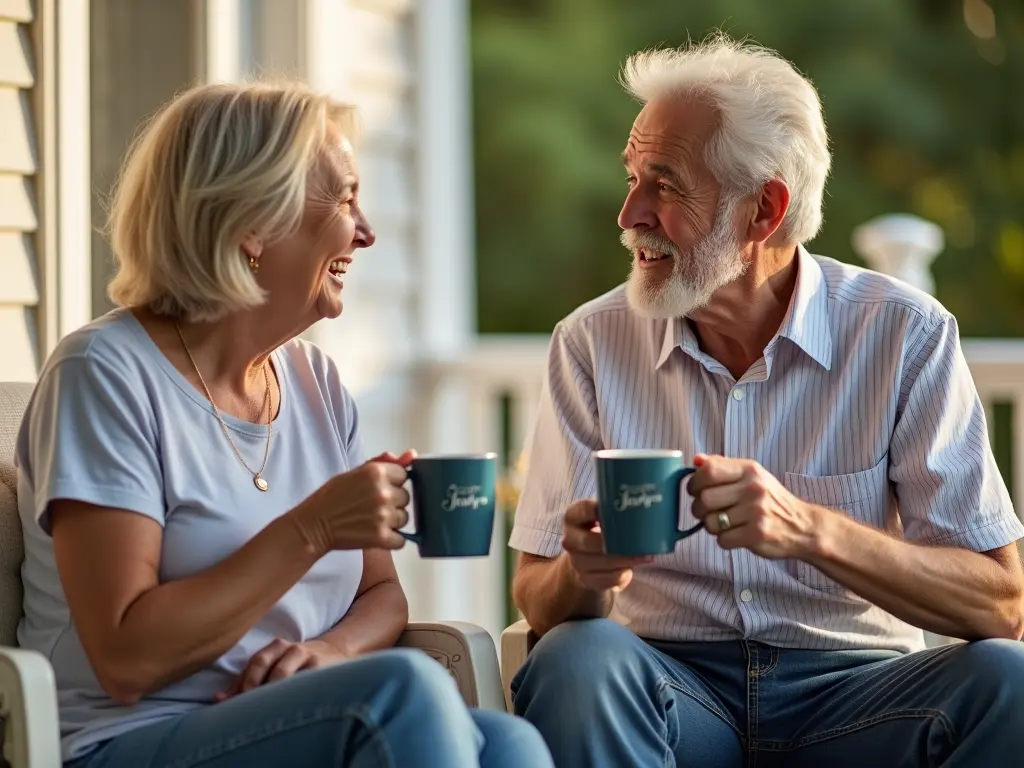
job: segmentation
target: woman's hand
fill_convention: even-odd
[[[252,656],[245,669],[228,689],[215,695],[215,701],[220,702],[239,694],[268,683],[287,678],[302,670],[319,668],[345,660],[345,654],[323,641],[313,640],[303,643],[291,642],[278,638]]]
[[[385,453],[348,472],[333,477],[291,513],[306,541],[321,555],[333,550],[370,549],[400,549],[406,541],[397,531],[408,523],[407,507],[411,498],[403,486],[407,478],[406,466],[416,457],[414,451],[407,451],[400,456]]]

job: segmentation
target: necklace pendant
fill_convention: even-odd
[[[256,474],[253,479],[255,486],[262,492],[266,492],[269,487],[268,483],[261,475]]]

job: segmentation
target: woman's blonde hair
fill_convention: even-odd
[[[334,123],[345,137],[354,138],[355,109],[300,85],[260,84],[208,84],[185,91],[165,105],[133,142],[111,196],[108,230],[117,268],[109,287],[110,298],[120,306],[148,306],[157,313],[197,321],[209,321],[262,304],[265,298],[239,246],[248,234],[272,241],[297,230],[305,204],[307,176],[326,140],[329,123]]]

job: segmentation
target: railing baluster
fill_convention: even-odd
[[[1011,456],[1012,470],[1011,490],[1013,495],[1014,506],[1018,516],[1024,521],[1024,446],[1021,445],[1024,441],[1024,388],[1019,388],[1014,393],[1011,400],[1012,406]]]

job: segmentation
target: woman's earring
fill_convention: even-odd
[[[249,256],[248,259],[249,266],[252,272],[255,274],[258,272],[259,267],[259,263],[257,259],[253,256]]]

